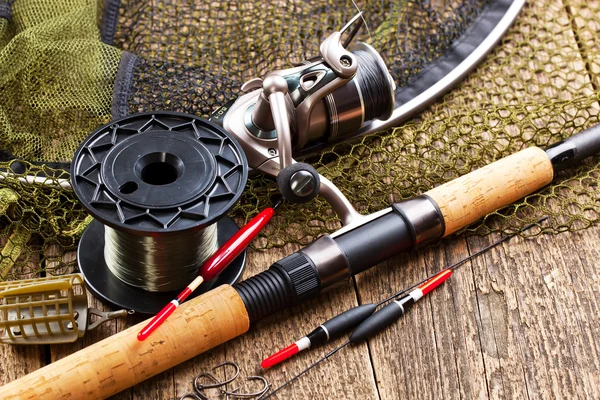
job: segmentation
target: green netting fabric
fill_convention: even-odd
[[[318,54],[321,41],[334,30],[338,30],[357,13],[352,1],[310,0],[301,2],[280,0],[245,2],[223,2],[167,0],[151,4],[134,0],[121,0],[114,42],[116,46],[144,58],[192,66],[218,77],[225,77],[243,82],[257,76],[261,77],[273,70],[292,66]],[[368,40],[385,58],[398,84],[403,84],[431,61],[442,55],[449,45],[467,29],[489,0],[463,0],[451,2],[433,1],[385,1],[375,2],[358,2],[369,28],[359,35],[359,40]]]
[[[385,207],[393,200],[405,199],[525,147],[533,145],[546,146],[597,122],[597,98],[586,63],[591,55],[578,47],[577,7],[552,1],[528,4],[515,25],[497,48],[474,74],[437,104],[418,118],[390,132],[369,137],[352,146],[340,145],[311,160],[325,176],[333,180],[361,211],[372,212]],[[300,5],[290,2],[267,2],[260,5],[231,3],[203,5],[169,1],[152,6],[132,1],[122,1],[115,44],[123,49],[159,62],[137,61],[129,112],[168,109],[206,115],[206,102],[211,101],[202,85],[189,82],[205,82],[219,100],[233,98],[238,83],[277,68],[287,67],[315,54],[323,37],[350,18],[355,11],[351,3],[342,4],[323,1],[308,1]],[[363,4],[369,32],[363,32],[361,39],[370,42],[381,52],[399,86],[404,84],[440,55],[472,22],[485,2],[388,2]],[[512,231],[545,215],[554,216],[544,227],[545,232],[581,229],[598,220],[594,186],[598,173],[593,164],[565,174],[556,184],[516,205],[504,209],[469,229],[481,233],[497,230]],[[326,230],[338,227],[337,219],[325,202],[318,200],[309,207],[285,206],[263,246],[293,242],[307,243]],[[239,208],[241,216],[250,216],[268,204],[268,199],[278,191],[269,178],[254,178]],[[225,75],[235,80],[225,81],[219,75]],[[181,101],[172,101],[173,93]]]
[[[12,18],[7,24],[4,42],[0,55],[0,128],[2,132],[0,148],[18,157],[31,161],[68,161],[81,140],[98,125],[106,122],[109,116],[113,83],[121,53],[118,49],[102,44],[99,40],[96,14],[97,10],[96,1],[61,1],[49,6],[48,1],[17,1],[12,6]]]
[[[323,0],[254,2],[164,1],[159,2],[60,0],[17,0],[10,8],[10,18],[0,16],[0,154],[6,161],[0,168],[15,171],[4,175],[0,185],[1,236],[0,275],[6,277],[22,276],[45,268],[59,273],[71,268],[69,252],[90,219],[67,190],[60,187],[64,173],[52,163],[67,163],[81,140],[96,127],[121,113],[155,110],[176,110],[207,116],[215,107],[237,95],[240,82],[316,55],[320,41],[356,13],[351,4]],[[528,3],[509,32],[486,60],[460,85],[418,117],[389,132],[371,136],[351,145],[339,145],[310,160],[324,175],[333,180],[362,212],[372,212],[387,206],[390,201],[407,198],[530,145],[544,146],[598,123],[600,71],[600,6],[582,1],[542,0]],[[474,21],[485,2],[467,1],[393,1],[363,4],[370,33],[363,32],[361,37],[381,51],[400,86],[439,56]],[[581,229],[599,221],[599,157],[576,169],[564,173],[548,188],[494,214],[469,228],[469,232],[511,231],[546,214],[552,217],[543,227],[544,233]],[[307,243],[319,234],[340,226],[329,207],[320,199],[306,206],[285,205],[257,247],[266,247],[291,242]],[[249,181],[247,192],[234,213],[241,221],[264,207],[277,189],[272,180],[260,176]],[[52,184],[30,184],[33,175]]]
[[[145,111],[164,110],[183,112],[208,117],[216,109],[238,95],[241,85],[239,81],[216,76],[202,69],[180,64],[137,58],[132,70],[133,78],[126,101],[126,106],[122,115]]]
[[[68,0],[55,2],[26,0],[4,3],[9,13],[0,19],[0,157],[7,162],[0,163],[1,175],[0,190],[0,243],[2,247],[0,259],[0,277],[9,278],[37,272],[43,268],[64,268],[63,253],[74,246],[79,228],[88,216],[79,207],[70,191],[61,189],[59,179],[69,178],[63,170],[50,168],[67,165],[79,143],[97,126],[109,121],[114,81],[122,51],[100,42],[97,14],[99,5],[96,1]],[[36,177],[51,184],[29,184]],[[23,161],[11,162],[11,158]]]

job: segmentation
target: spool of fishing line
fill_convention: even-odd
[[[384,120],[390,117],[394,109],[394,95],[395,85],[393,79],[389,73],[387,67],[378,52],[370,46],[360,42],[353,54],[357,58],[358,64],[358,68],[356,76],[356,84],[360,92],[360,96],[364,110],[364,121],[369,121],[375,119],[379,119]]]
[[[77,197],[95,219],[84,232],[78,248],[78,264],[89,289],[102,300],[114,306],[148,314],[156,313],[197,276],[198,267],[239,229],[226,214],[239,198],[245,186],[248,170],[246,159],[241,147],[225,130],[201,118],[181,113],[159,112],[132,115],[112,122],[100,128],[87,137],[76,152],[71,168],[72,185]],[[240,277],[245,261],[244,252],[227,269],[212,282],[205,283],[205,288],[224,283],[233,283]]]

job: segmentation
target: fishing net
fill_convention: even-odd
[[[74,269],[72,251],[90,219],[63,182],[70,159],[79,143],[95,128],[113,118],[133,112],[159,110],[180,111],[207,117],[216,107],[237,96],[241,82],[317,55],[320,41],[351,18],[357,12],[352,3],[325,1],[222,2],[167,0],[161,2],[72,0],[18,0],[0,3],[0,172],[0,278],[13,279],[44,271],[57,275]],[[501,42],[467,79],[417,117],[389,131],[366,137],[355,143],[338,145],[309,159],[321,173],[337,184],[363,214],[389,206],[389,202],[406,199],[530,145],[545,146],[598,123],[600,60],[600,6],[582,1],[545,0],[528,3]],[[369,32],[363,29],[360,39],[369,42],[382,53],[398,86],[404,85],[446,51],[474,21],[488,2],[471,0],[449,1],[385,1],[357,4],[364,10]],[[577,168],[563,172],[551,186],[493,214],[466,229],[469,233],[510,232],[545,215],[552,217],[540,230],[547,233],[578,230],[599,222],[599,157]],[[262,248],[293,242],[306,244],[320,234],[339,228],[339,222],[327,204],[319,198],[307,205],[285,205],[255,246]],[[272,179],[260,176],[251,179],[242,200],[232,213],[241,223],[264,207],[278,190]]]

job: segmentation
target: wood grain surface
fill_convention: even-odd
[[[547,399],[600,399],[600,226],[594,226],[581,232],[513,239],[466,264],[441,287],[422,300],[398,323],[364,344],[348,347],[280,393],[277,399],[366,399],[387,400],[403,398],[450,399]],[[242,367],[241,376],[264,375],[276,387],[344,340],[339,340],[324,348],[310,350],[279,366],[267,371],[260,370],[259,363],[263,357],[299,338],[327,319],[360,303],[375,301],[475,252],[499,237],[493,234],[489,237],[448,237],[438,244],[393,258],[362,274],[347,285],[310,302],[264,320],[252,327],[249,332],[112,397],[116,399],[175,399],[191,391],[193,377],[226,360],[236,361]],[[111,321],[73,345],[18,347],[0,346],[0,374],[2,383],[6,383],[134,325],[139,319],[130,316],[127,321]],[[576,71],[580,93],[593,93],[592,84],[600,85],[598,61],[589,59],[586,52],[600,42],[576,18],[572,30],[559,29],[561,47],[583,55],[554,76],[544,73],[543,60],[532,59],[531,69],[536,71],[535,79],[541,84]],[[528,10],[544,16],[544,20],[562,24],[566,15],[600,14],[599,5],[566,5],[557,0],[553,6],[542,10]],[[292,245],[263,252],[250,251],[244,278],[254,275],[297,248]],[[547,94],[553,98],[569,100],[569,90]],[[101,309],[108,309],[90,296],[91,305]],[[206,393],[218,399],[218,392],[213,390]],[[536,8],[534,1],[527,7]]]
[[[468,263],[454,274],[449,281],[418,304],[400,322],[365,344],[347,348],[278,395],[280,399],[334,398],[357,399],[392,399],[409,397],[438,398],[599,398],[600,394],[600,275],[595,261],[600,259],[599,226],[581,232],[531,238],[515,238]],[[274,349],[286,345],[326,319],[356,304],[375,301],[384,295],[411,284],[498,239],[494,237],[453,237],[417,252],[400,255],[361,275],[352,283],[311,302],[260,322],[246,334],[113,397],[117,399],[172,399],[190,391],[192,377],[225,360],[233,360],[240,364],[244,376],[262,374],[276,386],[325,353],[329,347],[306,352],[284,364],[266,372],[259,369],[258,362]],[[13,368],[2,377],[8,381],[32,371],[39,365],[39,350],[3,347],[4,351],[10,350]],[[108,327],[73,345],[50,346],[53,359],[58,359],[79,348],[131,325],[135,321]],[[291,247],[267,252],[250,252],[247,275],[253,274],[295,249]]]

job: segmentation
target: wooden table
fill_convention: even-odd
[[[529,239],[515,238],[468,263],[454,274],[449,281],[418,304],[400,322],[365,344],[347,348],[277,395],[282,399],[334,398],[355,399],[440,398],[600,398],[600,273],[596,261],[600,259],[599,226],[581,232],[541,236]],[[407,286],[485,246],[497,237],[490,237],[452,238],[420,251],[396,257],[361,275],[352,283],[311,302],[260,322],[245,335],[117,395],[114,399],[172,399],[190,391],[193,376],[225,360],[232,360],[240,364],[243,376],[262,374],[277,386],[343,340],[338,340],[328,347],[308,351],[272,370],[261,371],[258,364],[265,355],[295,340],[325,320],[359,303],[376,301],[385,295]],[[111,322],[72,345],[23,347],[1,346],[0,364],[3,382],[10,381],[124,328],[136,321]],[[245,277],[258,272],[294,249],[289,247],[265,252],[251,251]]]

